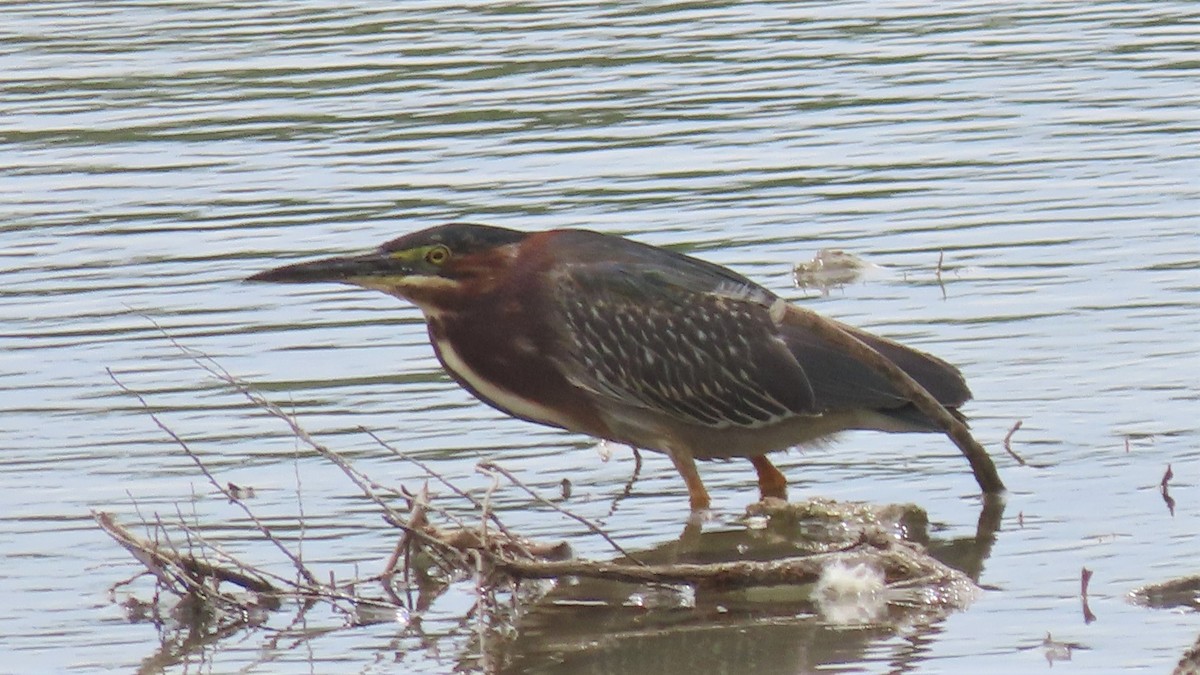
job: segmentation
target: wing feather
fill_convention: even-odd
[[[694,423],[716,427],[766,425],[792,415],[816,413],[813,393],[804,372],[779,336],[766,306],[753,295],[768,293],[755,285],[740,292],[714,286],[709,292],[675,282],[657,268],[639,265],[595,263],[567,266],[556,275],[557,307],[563,317],[563,350],[558,362],[573,383],[620,403],[660,411]]]
[[[731,270],[675,252],[588,231],[560,231],[546,279],[553,290],[548,311],[557,312],[558,348],[552,356],[568,380],[616,403],[655,410],[691,422],[714,427],[768,425],[790,416],[853,410],[874,410],[920,423],[924,420],[886,379],[838,347],[787,319],[787,305],[773,293]],[[843,324],[843,328],[897,364],[947,406],[957,407],[972,397],[958,369],[936,357]]]

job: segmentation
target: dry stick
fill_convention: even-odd
[[[480,537],[482,545],[485,550],[489,548],[489,534],[487,528],[487,519],[488,515],[491,511],[491,500],[494,493],[499,487],[500,482],[494,471],[485,468],[477,464],[476,469],[491,478],[491,483],[486,491],[482,501],[483,507],[483,513],[481,518]]]
[[[1166,471],[1163,476],[1160,485],[1161,496],[1168,507],[1170,514],[1174,517],[1176,503],[1173,497],[1169,493],[1169,489],[1168,485],[1174,474],[1170,464],[1168,463]]]
[[[174,440],[200,470],[213,486],[225,497],[239,506],[260,532],[267,539],[290,560],[297,571],[310,585],[317,586],[318,582],[300,559],[272,534],[269,528],[257,518],[251,509],[245,505],[243,501],[235,498],[228,488],[220,483],[181,437],[164,423],[150,408],[144,397],[139,393],[129,388],[118,379],[111,369],[106,370],[111,379],[122,391],[135,397],[154,423]]]
[[[485,582],[483,557],[477,549],[472,556],[474,561],[473,578],[476,595],[476,603],[478,608],[475,624],[480,654],[484,663],[484,672],[495,672],[487,665],[486,615],[486,596],[488,592]],[[484,543],[485,549],[487,544],[485,537]],[[495,484],[498,488],[498,479]],[[486,529],[483,536],[486,537]]]
[[[425,527],[428,523],[426,512],[426,505],[428,501],[428,482],[423,485],[421,492],[410,499],[410,513],[409,526],[415,529]],[[383,579],[389,579],[393,576],[402,558],[408,561],[412,535],[405,531],[401,537],[384,567]],[[408,567],[407,562],[404,567],[406,584],[408,581]]]
[[[1017,420],[1006,434],[1003,440],[1003,447],[1021,466],[1025,466],[1026,462],[1021,456],[1012,449],[1011,444],[1011,440],[1016,431],[1022,427],[1023,421],[1021,420]]]
[[[410,456],[391,445],[372,431],[360,426],[360,430],[372,437],[375,441],[401,459],[410,462],[438,481],[458,496],[468,501],[477,509],[482,510],[483,506],[479,500],[454,484],[423,461]],[[514,541],[518,539],[504,524],[494,512],[487,513],[487,519],[491,520],[503,534]],[[466,527],[459,519],[454,518],[461,526]]]
[[[639,566],[645,566],[642,562],[623,548],[610,536],[600,528],[586,519],[565,509],[542,497],[507,470],[492,462],[486,461],[478,464],[476,468],[499,472],[515,485],[523,490],[539,502],[580,523],[609,543],[612,548]]]
[[[178,522],[182,527],[182,532],[185,537],[185,541],[187,546],[186,550],[195,557],[195,552],[197,548],[197,542],[193,540],[191,530],[186,525],[182,510],[177,501],[174,506]],[[192,493],[192,497],[191,501],[193,514],[196,515],[196,504],[198,497],[195,492],[195,486],[191,484]],[[166,526],[160,513],[155,512],[156,524],[160,528],[165,532]],[[199,553],[202,558],[204,563],[208,563],[207,551],[203,547],[199,547]],[[172,544],[172,549],[176,551],[180,551],[180,549]]]
[[[251,570],[247,572],[221,567],[206,560],[199,559],[192,555],[185,555],[172,549],[170,557],[173,563],[193,576],[203,578],[210,578],[231,583],[252,592],[268,594],[279,592],[270,582],[255,573]],[[239,605],[243,604],[221,593],[229,601]],[[164,555],[160,549],[156,554]],[[109,524],[116,526],[115,522]]]
[[[406,540],[403,545],[403,565],[405,594],[409,601],[408,606],[415,607],[411,595],[412,584],[413,554],[414,547],[412,543],[412,536],[406,531],[402,537]],[[413,514],[410,519],[410,525],[424,527],[429,524],[425,506],[429,501],[428,488],[428,481],[424,481],[420,495],[422,501],[420,503],[415,500],[411,502],[411,510]],[[389,562],[389,569],[394,570],[396,563]],[[386,584],[391,588],[391,582],[389,577]]]
[[[452,553],[458,558],[457,562],[436,561],[439,566],[448,571],[465,564],[466,559],[461,552],[446,546],[440,541],[430,536],[420,527],[416,527],[404,521],[403,515],[397,511],[376,492],[393,490],[376,482],[355,468],[338,454],[314,439],[292,418],[268,400],[252,391],[230,375],[226,382],[237,389],[250,400],[265,409],[269,413],[284,420],[291,428],[293,433],[323,457],[332,462],[354,483],[367,498],[371,500],[384,511],[384,520],[391,525],[403,530],[406,534],[421,540],[442,554]],[[387,572],[371,579],[388,578]]]
[[[207,539],[197,530],[181,521],[175,524],[188,535],[190,541],[194,541],[204,550],[214,552],[218,558],[226,561],[230,564],[241,570],[243,574],[257,575],[263,578],[264,583],[268,583],[267,578],[273,579],[284,587],[289,587],[294,590],[300,588],[295,581],[269,571],[259,569],[238,559],[218,544]]]
[[[462,553],[451,548],[445,548],[443,544],[422,531],[407,527],[398,513],[376,493],[374,489],[389,490],[358,471],[342,457],[314,439],[294,418],[230,373],[211,357],[204,353],[184,346],[149,316],[142,315],[156,327],[171,344],[209,374],[239,392],[249,401],[287,424],[295,436],[311,448],[340,468],[362,492],[385,512],[385,519],[393,525],[405,530],[434,547],[455,554],[461,561],[465,559]],[[168,432],[172,432],[156,419],[157,423]],[[314,579],[313,585],[318,586]]]
[[[194,580],[178,574],[172,569],[171,559],[156,554],[160,550],[172,551],[176,550],[168,532],[164,528],[157,513],[155,513],[155,524],[151,527],[148,521],[143,521],[143,525],[151,528],[154,536],[152,548],[144,549],[136,551],[128,546],[124,540],[120,542],[156,577],[161,585],[180,595],[193,591],[203,593],[204,589],[196,584]],[[172,579],[178,584],[178,589],[171,583]],[[140,543],[135,540],[129,540],[133,544]]]
[[[500,482],[493,469],[477,464],[476,469],[491,478],[492,482],[486,491],[482,503],[483,509],[480,526],[480,538],[484,550],[490,550],[487,522],[492,511],[491,505],[493,493],[499,488]],[[509,543],[515,546],[519,552],[529,558],[536,557],[521,538],[513,536],[506,531],[504,531]]]
[[[284,586],[291,586],[290,592],[297,597],[317,597],[331,601],[342,600],[358,604],[371,604],[383,607],[393,607],[388,603],[339,592],[332,588],[298,586],[292,581],[277,575],[254,568],[238,561],[209,542],[200,542],[205,546],[226,556],[243,571],[221,567],[183,555],[169,547],[139,538],[117,523],[110,513],[93,511],[92,515],[100,527],[153,573],[161,578],[160,571],[166,566],[175,566],[193,575],[209,577],[228,582],[253,592],[280,595],[284,591],[270,583],[265,577],[274,578]],[[182,578],[182,585],[196,591],[212,594],[212,590],[201,587],[192,578]],[[241,607],[246,606],[235,598],[219,593],[215,594],[231,605]]]
[[[924,388],[895,364],[833,322],[808,309],[790,304],[784,320],[791,319],[814,332],[822,338],[846,350],[855,358],[865,363],[882,375],[921,412],[938,424],[966,457],[969,462],[976,480],[983,492],[991,494],[1004,492],[1005,487],[987,451],[972,437],[966,425],[954,417]]]
[[[277,593],[278,589],[264,579],[209,564],[191,557],[185,557],[176,552],[137,537],[116,522],[112,515],[106,512],[93,511],[92,515],[97,523],[107,534],[128,550],[153,573],[161,579],[166,567],[173,566],[198,576],[209,577],[229,582],[253,592],[264,593]],[[197,588],[196,582],[191,579],[181,579],[178,575],[170,574],[185,586]]]
[[[944,300],[947,298],[947,294],[944,282],[943,281],[942,274],[944,258],[944,251],[939,251],[939,256],[936,271],[936,280],[939,285]]]
[[[444,559],[435,561],[442,569],[448,572],[463,568],[468,562],[467,556],[463,552],[428,533],[424,527],[415,527],[390,514],[385,516],[385,520],[391,525],[400,529],[410,536],[420,540],[429,546],[431,550],[442,555]],[[456,556],[457,560],[453,562],[446,561],[444,557],[445,553],[452,553]],[[386,578],[386,574],[375,577],[370,577],[365,580]]]
[[[448,573],[460,569],[469,562],[465,554],[456,546],[449,544],[430,533],[433,529],[423,512],[420,518],[415,524],[411,519],[408,523],[385,515],[385,521],[403,531],[410,542],[414,538],[427,545],[427,552],[433,554],[435,564]],[[395,571],[361,579],[363,582],[391,578]],[[406,544],[405,557],[405,580],[407,585],[410,555],[408,549],[412,547]],[[435,509],[431,503],[426,502],[423,510],[434,510],[441,515],[447,514],[444,509]],[[470,527],[463,527],[456,531],[464,536],[469,538],[471,531]],[[456,559],[449,560],[446,553],[453,553]]]
[[[441,542],[428,536],[425,532],[406,526],[400,513],[378,495],[376,490],[390,490],[356,469],[345,459],[315,439],[288,413],[234,376],[208,356],[184,346],[164,332],[173,345],[189,357],[204,370],[240,393],[248,400],[288,425],[294,436],[298,438],[324,458],[332,462],[370,499],[385,512],[385,517],[389,523],[407,531],[433,546],[440,546]],[[461,558],[461,552],[453,551]]]
[[[142,513],[140,505],[127,489],[125,492],[130,501],[144,531],[147,540],[152,542],[153,546],[157,547],[163,545],[159,540],[160,535],[166,537],[166,532],[160,532],[160,528],[151,524],[144,513]],[[129,550],[133,557],[147,566],[148,571],[157,577],[161,585],[170,589],[170,583],[151,566],[134,550]],[[152,603],[157,607],[159,593],[156,587]]]
[[[298,526],[297,541],[297,555],[303,560],[303,546],[305,538],[307,534],[307,519],[305,513],[304,506],[300,465],[299,445],[294,446],[296,451],[293,457],[293,471],[295,482],[295,491],[297,507],[297,521]]]
[[[1098,619],[1089,607],[1088,588],[1090,580],[1094,572],[1083,566],[1081,572],[1081,605],[1085,624],[1089,624]]]
[[[136,573],[124,580],[118,581],[113,584],[109,587],[107,592],[109,600],[113,604],[117,604],[115,592],[122,587],[130,585],[145,574],[145,571],[141,571]]]
[[[429,496],[426,492],[427,501],[425,505],[425,508],[454,523],[462,529],[468,529],[466,523],[454,513],[450,509],[434,505],[431,500],[427,500]],[[416,497],[403,486],[400,487],[400,494],[410,503],[410,511],[412,500]],[[426,491],[428,484],[428,479],[424,484]]]
[[[460,554],[459,567],[469,561],[463,557],[460,547],[446,543],[436,535],[431,537],[426,531],[429,526],[427,511],[433,511],[459,525],[459,534],[469,534],[470,528],[450,510],[435,506],[429,498],[427,481],[418,495],[404,494],[416,508],[419,500],[420,512],[414,514],[407,523],[389,520],[392,524],[405,530],[405,537],[400,541],[386,567],[387,571],[378,578],[384,581],[394,576],[394,568],[398,561],[399,554],[403,553],[404,561],[405,583],[408,583],[409,564],[411,549],[411,537],[416,536],[437,551],[444,548]],[[511,532],[489,506],[491,493],[496,487],[495,483],[483,502],[456,486],[426,463],[406,455],[367,429],[360,427],[361,431],[369,435],[395,455],[414,464],[459,496],[470,502],[475,508],[482,511],[479,541],[478,545],[484,548],[483,553],[490,561],[493,554],[488,548],[487,520],[491,520],[505,537],[505,541],[530,558],[538,557],[539,553],[531,550],[524,539]],[[455,563],[439,563],[446,570],[454,569]]]
[[[385,592],[398,604],[403,605],[403,601],[396,592],[392,581],[403,558],[403,582],[407,588],[410,584],[411,560],[414,536],[410,531],[405,530],[384,568],[384,572],[381,576],[380,580]],[[412,529],[422,529],[428,525],[426,508],[429,498],[427,480],[419,493],[409,500],[410,504],[410,518],[408,524]]]
[[[177,523],[185,537],[188,553],[193,557],[199,556],[205,564],[210,564],[208,549],[200,544],[198,539],[193,537],[193,528],[189,527],[178,502],[174,506],[177,519]],[[196,504],[199,500],[195,492],[195,486],[191,485],[193,495],[191,501],[192,513],[198,525],[199,518],[196,508]],[[156,511],[155,515],[158,526],[165,531],[166,527],[160,514]]]
[[[633,453],[635,462],[633,471],[630,477],[626,482],[621,492],[613,497],[605,518],[613,517],[621,501],[626,498],[632,495],[632,490],[638,478],[643,465],[642,458],[639,450],[634,446],[629,446]]]

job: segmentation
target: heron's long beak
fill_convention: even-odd
[[[413,268],[387,253],[377,251],[365,255],[327,258],[279,267],[252,275],[246,281],[276,282],[283,283],[337,282],[362,285],[362,280],[374,277],[402,277],[413,273]]]

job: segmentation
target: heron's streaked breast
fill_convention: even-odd
[[[441,337],[434,337],[434,344],[444,366],[455,376],[465,382],[476,392],[487,401],[514,416],[571,430],[576,430],[570,418],[553,409],[497,385],[475,371],[454,348],[451,342]]]

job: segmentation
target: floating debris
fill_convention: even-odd
[[[812,595],[821,616],[830,623],[843,626],[878,624],[886,616],[887,606],[886,580],[882,570],[866,562],[850,565],[840,562],[834,562],[823,569]]]
[[[256,497],[256,492],[254,487],[250,486],[244,486],[238,485],[232,482],[227,482],[226,487],[230,500],[252,499]]]
[[[817,288],[827,295],[831,289],[858,281],[871,272],[885,269],[880,266],[869,262],[854,254],[838,249],[820,249],[811,261],[797,263],[793,268],[793,281],[798,288]]]
[[[1200,576],[1192,575],[1169,580],[1165,582],[1150,584],[1134,590],[1129,595],[1129,600],[1136,605],[1158,609],[1176,609],[1183,608],[1195,611],[1200,611]]]
[[[1059,661],[1072,661],[1072,652],[1083,647],[1078,643],[1058,641],[1053,639],[1050,633],[1047,633],[1045,638],[1042,643],[1043,654],[1046,659],[1048,664],[1052,667],[1054,662]]]
[[[1194,675],[1200,671],[1200,637],[1198,637],[1196,642],[1185,651],[1172,673],[1172,675]]]

